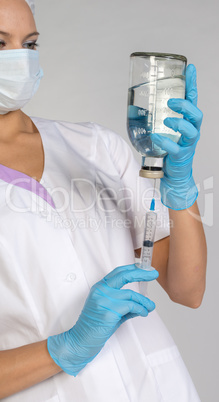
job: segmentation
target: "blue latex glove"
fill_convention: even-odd
[[[150,271],[146,271],[137,268],[133,263],[132,265],[122,266],[115,269],[92,287],[89,294],[82,311],[75,325],[68,331],[48,338],[47,345],[48,350],[53,360],[68,374],[75,376],[100,352],[106,342],[123,322],[131,318],[138,316],[146,316],[155,308],[155,304],[150,300],[142,295],[134,291],[120,288],[129,282],[148,281],[156,279],[159,275],[156,270]]]
[[[152,141],[168,153],[164,158],[164,167],[163,165],[164,176],[161,180],[160,184],[161,200],[164,205],[175,210],[180,210],[188,208],[194,203],[198,195],[198,191],[193,178],[192,171],[192,167],[193,159],[197,143],[200,137],[200,131],[203,115],[201,111],[197,108],[197,95],[196,72],[195,66],[191,64],[187,67],[186,74],[186,99],[170,99],[167,106],[174,111],[183,114],[184,118],[165,118],[164,124],[175,131],[182,133],[178,143],[174,143],[173,141],[158,134],[151,134]]]

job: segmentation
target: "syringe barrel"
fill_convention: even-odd
[[[145,218],[145,223],[144,236],[141,254],[141,265],[143,269],[147,269],[147,268],[151,267],[153,248],[155,235],[156,227],[157,215],[154,211],[150,211],[146,213]]]

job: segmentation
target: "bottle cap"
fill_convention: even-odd
[[[146,178],[154,179],[158,179],[163,177],[164,175],[163,171],[161,167],[153,166],[142,166],[141,170],[139,172],[139,176]]]

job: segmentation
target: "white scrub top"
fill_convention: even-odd
[[[151,180],[139,178],[139,166],[126,142],[113,132],[93,123],[76,124],[59,121],[54,121],[33,117],[32,120],[40,132],[44,150],[45,162],[43,175],[40,183],[21,172],[0,165],[0,268],[1,272],[0,291],[1,314],[0,327],[0,349],[5,350],[40,341],[51,335],[66,331],[74,325],[82,309],[91,286],[116,267],[135,262],[134,249],[141,248],[144,224],[144,215],[150,204],[152,193]],[[76,378],[63,372],[28,389],[5,399],[8,402],[115,402],[193,402],[200,401],[191,379],[174,342],[155,310],[147,317],[138,317],[124,323],[108,341],[97,357],[82,370]],[[169,223],[168,210],[158,199],[155,204],[158,215],[156,241],[169,235]],[[138,291],[139,284],[125,285]]]

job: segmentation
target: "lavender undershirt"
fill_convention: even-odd
[[[30,191],[46,201],[49,205],[55,209],[55,204],[47,190],[36,180],[27,175],[23,173],[0,164],[0,179],[1,179],[6,182],[22,188],[26,190]]]

